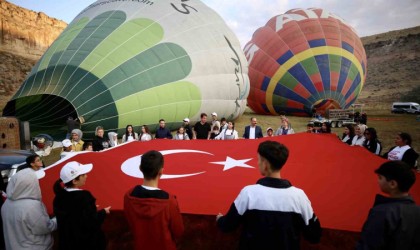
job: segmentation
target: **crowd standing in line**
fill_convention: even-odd
[[[232,204],[226,215],[219,214],[216,218],[218,227],[223,231],[231,231],[243,225],[240,245],[260,250],[263,246],[285,245],[299,247],[300,235],[311,242],[318,242],[321,234],[320,224],[303,190],[294,187],[280,175],[280,171],[287,160],[288,150],[284,145],[273,141],[260,142],[257,155],[259,170],[263,178],[254,185],[244,187]],[[39,226],[42,233],[34,235],[27,233],[21,224],[11,226],[10,221],[4,221],[3,227],[6,235],[6,244],[16,245],[7,249],[26,249],[20,237],[24,237],[31,245],[30,249],[49,249],[52,244],[51,232],[58,228],[61,249],[85,249],[105,249],[106,240],[100,228],[106,214],[110,214],[110,207],[97,211],[94,197],[87,191],[80,189],[85,183],[92,166],[71,162],[74,166],[65,165],[55,186],[54,213],[58,219],[45,217],[45,209],[38,196],[40,192],[27,189],[39,187],[38,181],[34,180],[43,164],[39,156],[34,155],[27,158],[27,163],[12,179],[13,184],[8,186],[6,203],[2,210],[10,211],[10,204],[21,204],[16,201],[32,199],[39,209],[23,216],[36,216],[44,218]],[[357,246],[358,249],[370,249],[365,246],[391,246],[391,249],[403,249],[411,241],[418,249],[418,241],[414,240],[412,232],[419,230],[419,208],[407,194],[415,179],[412,169],[416,167],[419,154],[411,147],[412,139],[408,133],[403,132],[396,135],[395,146],[382,156],[389,160],[375,171],[378,175],[379,186],[389,197],[377,196],[374,206],[371,210],[362,231],[362,236]],[[136,246],[166,246],[161,249],[175,249],[184,231],[182,219],[176,197],[158,188],[158,182],[163,172],[163,157],[158,151],[150,151],[142,156],[140,168],[144,177],[143,185],[135,187],[127,192],[124,198],[124,209],[135,239]],[[173,136],[165,126],[165,119],[160,120],[155,139],[172,139],[176,140],[203,139],[230,140],[239,138],[234,123],[223,118],[218,122],[217,114],[212,112],[212,123],[207,123],[207,114],[201,113],[200,121],[191,127],[189,118],[183,119],[183,124]],[[117,134],[111,130],[109,139],[104,137],[104,128],[97,126],[93,142],[82,142],[83,132],[79,129],[71,129],[71,139],[62,140],[64,155],[73,151],[88,150],[100,151],[118,144]],[[344,132],[340,140],[349,145],[363,147],[374,154],[381,156],[382,147],[376,130],[361,123],[355,126],[349,124],[344,127]],[[143,125],[139,134],[135,133],[132,125],[127,125],[122,141],[123,143],[137,140],[148,141],[153,138],[147,126]],[[263,137],[262,128],[257,125],[257,119],[253,116],[243,135],[244,139],[257,139]],[[306,133],[331,133],[330,123],[308,123]],[[280,136],[294,133],[286,116],[281,115],[281,125],[275,134]],[[387,227],[389,238],[378,234],[378,230],[389,224],[393,226],[401,224],[408,225],[408,233],[400,233],[400,228]],[[278,201],[285,197],[300,201],[283,204],[289,206],[286,210],[306,212],[287,214]],[[95,230],[83,231],[83,222],[94,226]],[[282,221],[282,227],[275,223],[269,227],[264,223],[270,221],[276,222]],[[266,131],[268,137],[274,136],[273,130],[270,126]],[[274,243],[273,230],[281,233]],[[34,186],[26,185],[29,178]],[[276,210],[268,212],[267,206]],[[14,230],[19,231],[18,236],[8,236],[18,234]],[[151,207],[160,209],[152,211]],[[278,199],[267,198],[276,196]],[[294,238],[286,236],[293,234]],[[43,236],[42,240],[35,238]]]

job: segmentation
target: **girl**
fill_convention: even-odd
[[[234,126],[234,122],[228,122],[227,129],[223,130],[219,135],[214,138],[217,140],[234,140],[238,139],[238,133],[235,129]]]
[[[135,140],[139,140],[138,134],[137,133],[133,131],[133,126],[131,125],[127,125],[126,127],[126,131],[122,138],[122,143],[127,142],[129,142]]]
[[[344,132],[342,138],[342,142],[347,143],[345,144],[351,145],[352,143],[353,137],[355,136],[355,132],[354,128],[352,124],[346,124],[344,128]]]
[[[176,140],[190,140],[189,136],[188,135],[185,131],[183,126],[181,126],[176,133],[173,139]]]
[[[141,128],[141,132],[139,138],[140,141],[149,141],[153,138],[152,137],[150,133],[149,129],[147,125],[143,125]]]
[[[68,163],[61,169],[60,178],[54,185],[54,191],[56,195],[53,202],[53,206],[54,212],[57,218],[59,241],[59,249],[105,249],[106,245],[105,236],[100,227],[104,220],[106,215],[110,213],[110,206],[97,211],[96,200],[89,191],[80,189],[86,183],[87,175],[92,169],[92,164],[87,164],[83,165],[74,161]],[[63,189],[61,182],[65,183]]]

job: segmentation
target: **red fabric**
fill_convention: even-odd
[[[129,176],[122,172],[122,164],[128,159],[142,154],[151,149],[162,151],[166,150],[183,149],[186,153],[165,154],[164,174],[169,175],[195,173],[201,173],[190,177],[159,180],[160,188],[176,195],[182,213],[209,215],[215,215],[220,212],[225,213],[242,188],[247,185],[253,184],[261,177],[257,166],[257,148],[260,142],[269,138],[255,140],[210,141],[204,140],[181,141],[167,140],[154,140],[147,142],[131,142],[106,151],[80,154],[46,169],[46,175],[40,182],[44,201],[49,211],[52,212],[52,201],[54,197],[52,186],[59,177],[59,172],[64,163],[73,160],[83,163],[93,163],[93,171],[89,173],[85,188],[95,196],[100,207],[111,205],[113,210],[123,210],[123,198],[128,189],[142,183],[142,179]],[[269,140],[276,140],[286,145],[290,151],[289,159],[281,172],[282,177],[289,180],[295,186],[303,189],[311,201],[315,212],[319,218],[322,227],[341,230],[360,231],[374,200],[375,194],[379,192],[376,175],[373,171],[386,161],[360,147],[351,147],[343,143],[334,135],[300,133],[292,135],[273,137]],[[225,166],[213,163],[229,161],[228,157],[239,160],[252,167],[234,167],[223,171]],[[411,194],[418,204],[420,200],[420,180],[411,189]],[[188,152],[188,150],[199,150],[207,153]],[[139,169],[133,164],[132,169]]]
[[[134,235],[135,249],[169,249],[177,250],[176,241],[180,239],[184,231],[182,219],[176,199],[172,194],[168,199],[142,198],[142,199],[131,196],[133,189],[130,189],[126,194],[124,198],[124,205],[126,217],[132,233]]]

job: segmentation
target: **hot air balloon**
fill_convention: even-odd
[[[275,115],[282,111],[293,115],[303,116],[310,115],[315,108],[319,113],[328,109],[339,108],[346,109],[355,101],[361,91],[366,78],[366,54],[361,41],[354,29],[338,16],[318,8],[288,10],[285,14],[273,17],[262,27],[256,30],[250,42],[246,44],[244,50],[249,63],[249,75],[251,88],[248,98],[248,106],[257,113]]]
[[[176,129],[185,117],[189,117],[192,121],[199,120],[201,112],[215,112],[229,119],[235,119],[244,112],[249,91],[248,65],[238,40],[220,16],[210,8],[198,0],[181,1],[108,1],[96,1],[83,10],[67,27],[36,64],[21,87],[5,107],[3,115],[16,116],[21,120],[30,122],[32,133],[52,133],[62,128],[68,116],[79,117],[83,122],[82,129],[89,137],[95,130],[96,126],[101,125],[107,130],[123,132],[127,124],[133,124],[138,131],[140,125],[147,124],[152,130],[156,128],[160,118],[166,119],[167,128]]]

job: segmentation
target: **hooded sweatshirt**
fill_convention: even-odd
[[[184,227],[178,204],[175,196],[168,193],[162,190],[150,190],[140,186],[136,186],[136,187],[128,191],[124,198],[124,206],[125,214],[135,240],[135,249],[158,249],[163,250],[172,249],[176,249],[176,241],[180,239],[184,231]]]
[[[30,168],[26,168],[13,175],[7,187],[7,198],[1,210],[2,215],[6,249],[10,250],[33,249],[31,250],[46,249],[51,249],[53,246],[53,239],[51,233],[58,227],[55,218],[50,220],[44,205],[41,201],[41,192],[38,180],[36,176],[35,171]]]

